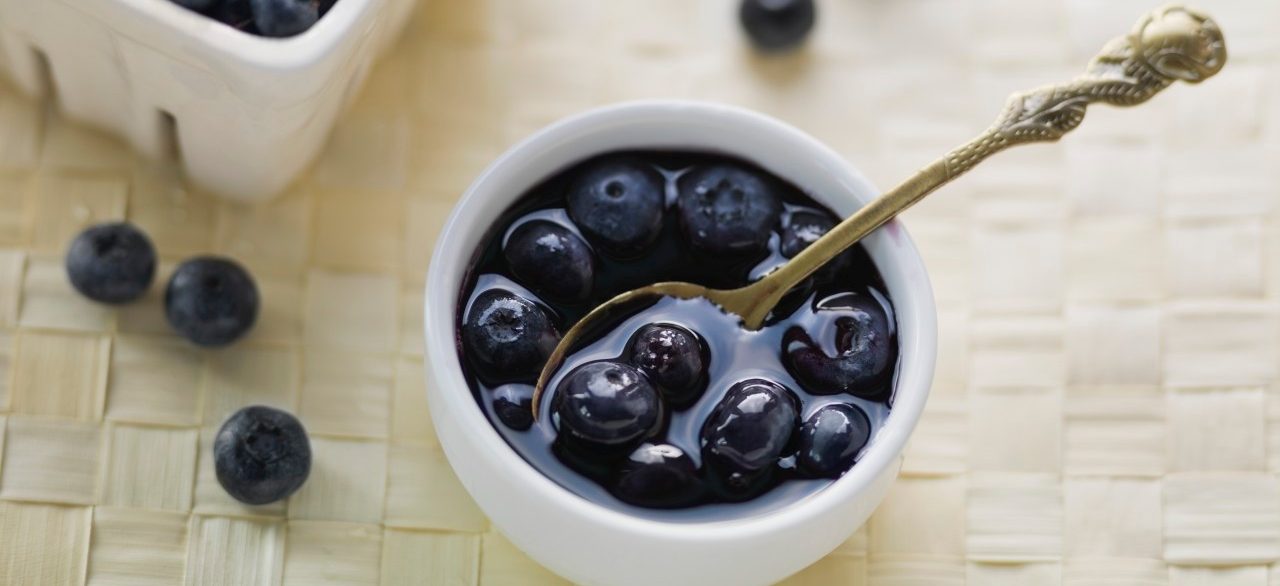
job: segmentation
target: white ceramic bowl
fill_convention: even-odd
[[[477,405],[463,375],[456,347],[455,317],[462,281],[474,252],[496,218],[528,188],[561,169],[596,154],[622,149],[682,149],[730,153],[755,163],[798,186],[840,214],[849,214],[878,192],[832,150],[794,128],[760,114],[727,106],[681,101],[623,103],[572,117],[539,131],[501,156],[473,183],[455,209],[438,240],[428,275],[425,320],[429,404],[439,439],[459,479],[497,528],[532,558],[574,582],[590,585],[745,585],[773,583],[811,564],[848,538],[871,514],[898,473],[904,446],[920,416],[931,382],[936,352],[936,317],[931,288],[921,258],[902,226],[892,222],[863,241],[884,278],[898,318],[901,359],[893,411],[858,463],[844,476],[819,492],[773,511],[746,518],[696,523],[662,522],[622,513],[583,499],[540,474],[505,443]]]
[[[251,36],[164,0],[0,0],[0,71],[6,72],[25,92],[37,96],[53,93],[66,115],[124,137],[146,156],[160,156],[176,145],[185,173],[194,183],[221,195],[248,200],[268,198],[287,186],[320,150],[345,103],[356,94],[372,62],[392,41],[406,21],[415,0],[341,0],[317,24],[303,34],[283,40]]]

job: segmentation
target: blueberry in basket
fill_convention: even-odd
[[[268,37],[288,37],[300,34],[311,28],[334,5],[334,0],[171,0],[172,2],[247,33]]]
[[[594,332],[563,361],[537,405],[532,403],[535,380],[563,334],[593,308],[620,293],[661,281],[685,281],[716,288],[740,287],[776,269],[837,224],[838,217],[799,188],[745,160],[702,152],[636,152],[604,153],[563,170],[535,185],[500,216],[476,251],[461,292],[456,324],[459,356],[476,402],[509,445],[535,468],[574,493],[603,505],[678,520],[705,519],[728,507],[743,515],[772,510],[819,490],[852,469],[891,410],[898,352],[895,314],[876,266],[860,246],[837,258],[789,294],[757,332],[744,329],[738,319],[704,300],[657,299],[631,308]]]

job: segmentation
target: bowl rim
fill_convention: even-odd
[[[503,211],[480,201],[488,184],[518,175],[518,169],[535,158],[541,148],[572,141],[586,132],[609,129],[621,124],[704,116],[744,124],[802,146],[810,156],[820,157],[837,169],[863,204],[880,192],[856,169],[822,142],[779,120],[751,110],[723,104],[688,100],[639,100],[608,105],[561,119],[525,138],[498,157],[478,176],[455,205],[437,238],[427,274],[423,316],[427,375],[448,405],[438,405],[428,390],[432,417],[464,417],[459,424],[474,433],[468,441],[485,443],[483,453],[498,460],[511,471],[510,483],[524,491],[536,491],[541,501],[611,530],[648,538],[690,541],[729,539],[737,541],[812,521],[847,500],[855,499],[892,465],[899,464],[909,436],[920,419],[931,386],[936,357],[936,307],[922,257],[901,225],[895,219],[866,239],[877,244],[869,251],[883,274],[896,271],[909,280],[910,302],[899,306],[901,291],[891,295],[898,318],[901,361],[893,410],[856,466],[842,477],[813,494],[773,510],[744,517],[710,521],[678,522],[643,518],[587,500],[542,474],[510,447],[477,406],[463,374],[456,348],[455,315],[460,283],[452,278],[458,263],[469,264],[474,251],[458,249],[466,241],[457,234],[467,231],[475,220],[482,217],[490,222]],[[446,455],[454,438],[441,436]],[[888,272],[884,262],[893,261]],[[465,487],[465,474],[458,474]]]

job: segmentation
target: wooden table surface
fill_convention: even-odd
[[[722,101],[762,110],[815,134],[885,187],[988,125],[1009,92],[1071,76],[1112,36],[1125,32],[1156,0],[820,0],[821,20],[807,52],[775,59],[753,57],[738,33],[732,0],[425,0],[397,47],[378,69],[311,172],[278,201],[253,207],[225,203],[185,188],[171,165],[141,161],[119,142],[81,127],[0,84],[0,585],[321,584],[525,585],[558,583],[495,532],[455,479],[434,437],[424,398],[420,309],[424,273],[438,227],[464,187],[503,148],[548,122],[596,105],[640,97],[686,97]],[[940,310],[940,359],[929,407],[908,451],[903,475],[872,521],[836,552],[790,581],[796,585],[1020,584],[1280,585],[1280,280],[1280,1],[1201,0],[1225,31],[1233,60],[1218,77],[1198,87],[1175,87],[1137,111],[1092,109],[1083,127],[1063,143],[1003,154],[904,217],[930,266]],[[262,322],[247,341],[217,353],[195,350],[166,330],[157,293],[120,311],[88,304],[69,290],[60,253],[82,225],[126,217],[151,232],[164,260],[161,277],[189,254],[213,252],[236,256],[254,270],[266,298]],[[287,504],[251,509],[237,505],[217,486],[209,459],[212,432],[228,413],[253,402],[297,411],[313,435],[315,465],[311,479]]]

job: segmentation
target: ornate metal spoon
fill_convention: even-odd
[[[540,373],[532,402],[535,419],[546,385],[581,336],[611,314],[641,299],[664,296],[685,299],[703,297],[741,318],[744,327],[757,330],[782,297],[827,262],[912,205],[997,152],[1026,143],[1055,141],[1080,125],[1089,104],[1101,102],[1117,106],[1138,106],[1178,80],[1196,84],[1218,73],[1228,59],[1221,30],[1209,16],[1180,6],[1165,6],[1143,17],[1129,35],[1111,40],[1090,63],[1084,74],[1071,81],[1012,95],[995,124],[979,136],[957,148],[858,210],[785,264],[754,283],[734,290],[718,290],[683,282],[659,283],[622,293],[588,313],[565,334]]]

